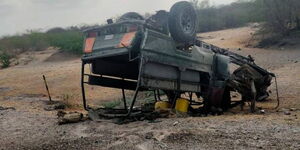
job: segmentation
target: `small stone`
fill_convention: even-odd
[[[153,133],[151,132],[147,133],[146,132],[145,139],[152,139],[153,137]]]
[[[81,121],[83,117],[83,114],[82,113],[74,112],[71,112],[67,113],[62,114],[64,115],[58,114],[58,124],[60,125],[70,123],[76,123]]]
[[[0,111],[3,110],[7,110],[11,109],[12,110],[17,110],[13,107],[4,107],[0,106]]]
[[[282,108],[277,111],[279,112],[284,112],[289,110],[285,108],[284,108]]]
[[[290,111],[296,111],[298,109],[294,108],[290,108]]]
[[[47,105],[44,106],[44,110],[48,111],[59,110],[67,108],[66,107],[66,105],[60,102],[54,101],[47,101]]]
[[[286,115],[290,115],[292,114],[288,111],[284,111],[284,114]]]
[[[298,61],[295,61],[295,63],[298,63]]]
[[[265,110],[261,109],[263,110],[260,110],[261,115],[262,114],[265,114]]]
[[[180,122],[177,121],[173,123],[173,126],[175,126]]]

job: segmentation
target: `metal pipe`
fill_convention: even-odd
[[[253,99],[251,101],[251,107],[250,105],[251,109],[251,112],[254,113],[255,111],[255,104],[257,97],[257,93],[255,85],[254,80],[251,80],[251,91],[253,95]]]
[[[124,109],[128,111],[126,101],[125,91],[123,87],[122,89],[123,101],[124,105]]]
[[[158,101],[157,97],[156,90],[153,90],[154,98],[156,103]]]
[[[277,109],[280,105],[279,94],[278,89],[277,78],[274,74],[276,88],[277,100],[277,106],[274,108]]]
[[[84,82],[84,70],[85,64],[86,63],[82,62],[81,75],[81,87],[82,91],[83,105],[85,110],[87,110],[86,101],[85,93]]]
[[[145,61],[143,57],[144,56],[140,56],[139,73],[137,83],[137,85],[134,96],[132,100],[132,102],[129,110],[126,116],[129,117],[133,109],[133,107],[135,103],[137,96],[138,92],[139,92],[141,79],[141,75],[143,71],[143,66],[145,62],[143,61]]]
[[[138,85],[135,91],[134,97],[133,97],[131,105],[129,110],[127,114],[127,117],[130,116],[131,113],[133,109],[133,107],[135,103],[137,96],[137,95],[139,91],[139,87]]]
[[[157,96],[159,101],[161,101],[159,89],[157,91]]]
[[[52,101],[50,93],[48,87],[45,75],[43,75],[43,78],[46,89],[48,94],[49,100],[50,101]]]

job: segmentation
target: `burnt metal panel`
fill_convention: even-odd
[[[186,70],[182,72],[181,75],[181,79],[184,81],[193,82],[200,83],[200,73],[196,71],[190,70]]]
[[[125,55],[129,53],[128,50],[129,49],[123,48],[115,48],[113,49],[109,49],[101,51],[97,51],[92,53],[87,53],[83,55],[82,60],[85,61],[89,61],[94,60],[99,58],[114,57],[122,55]],[[128,54],[127,56],[123,56],[126,58],[128,58]]]
[[[88,84],[93,85],[97,85],[101,86],[114,88],[118,88],[122,89],[122,88],[130,90],[135,90],[137,85],[137,82],[133,81],[124,80],[120,79],[104,77],[89,75],[88,82]]]
[[[143,66],[143,70],[141,73],[141,86],[145,87],[162,89],[169,90],[176,90],[189,91],[200,92],[201,88],[200,89],[201,82],[200,77],[200,73],[196,71],[190,70],[180,70],[179,68],[172,66],[170,66],[153,62],[146,62]]]
[[[177,80],[178,76],[177,73],[177,69],[174,67],[156,63],[149,63],[151,62],[144,64],[144,69],[143,76],[147,76],[155,78],[159,78],[171,80]]]
[[[180,89],[182,91],[186,91],[191,92],[189,91],[194,92],[201,92],[201,85],[198,83],[184,82],[185,81],[181,82]]]
[[[195,46],[190,50],[180,50],[176,48],[176,45],[172,38],[164,34],[159,33],[151,30],[146,30],[145,34],[144,39],[141,46],[141,53],[146,59],[150,61],[177,67],[185,69],[200,71],[209,73],[213,71],[212,70],[211,66],[213,63],[213,53],[209,52],[202,51],[199,47]]]
[[[97,36],[93,47],[93,51],[96,51],[104,49],[111,49],[117,46],[120,42],[125,34],[126,33],[122,33],[120,34],[115,34],[107,35]]]
[[[230,60],[228,56],[220,55],[221,54],[216,54],[215,67],[215,74],[218,80],[225,80],[229,79],[230,75],[229,68],[229,64]]]
[[[196,83],[188,82],[181,81],[180,85],[180,89],[178,86],[179,86],[177,81],[175,80],[166,80],[157,78],[153,78],[143,77],[141,79],[141,86],[144,87],[158,89],[168,90],[172,90],[176,91],[178,90],[183,91],[200,92],[201,92],[201,87],[200,83]]]
[[[136,61],[128,62],[128,57],[127,55],[123,55],[123,56],[114,57],[98,59],[93,61],[92,64],[92,73],[102,75],[112,76],[116,77],[125,78],[136,80],[137,80],[139,72],[139,68],[138,65],[139,65],[138,61]]]
[[[176,90],[177,88],[177,86],[176,81],[172,80],[166,80],[155,78],[142,77],[141,80],[141,86],[144,87],[157,89],[172,90]]]

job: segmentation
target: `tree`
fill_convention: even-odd
[[[1,66],[2,68],[6,68],[9,67],[10,63],[11,56],[5,52],[1,52],[3,53],[0,53],[0,61],[2,65]]]
[[[290,32],[296,29],[300,29],[300,21],[299,23],[300,15],[300,1],[298,0],[263,0],[263,3],[262,8],[264,11],[266,22],[265,28],[266,28],[272,32],[278,33],[283,36],[291,34],[290,33]]]

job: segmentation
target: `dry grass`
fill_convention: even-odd
[[[47,94],[42,77],[42,74],[46,76],[51,95],[54,99],[63,100],[70,105],[80,106],[82,104],[81,99],[80,75],[81,71],[81,64],[80,57],[72,60],[55,62],[43,62],[57,50],[48,50],[41,54],[40,52],[32,52],[28,55],[34,56],[33,60],[26,65],[20,65],[2,70],[0,70],[0,83],[1,87],[8,87],[13,90],[11,90],[1,93],[0,94],[0,99],[9,96],[16,96],[24,94]],[[101,100],[111,100],[116,99],[121,97],[120,92],[116,90],[107,88],[87,86],[87,98],[92,101]],[[28,57],[24,53],[22,57]]]

